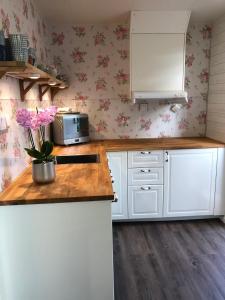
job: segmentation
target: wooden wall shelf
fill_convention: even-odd
[[[28,63],[23,62],[11,61],[0,61],[0,78],[6,75],[7,76],[12,77],[19,80],[20,91],[21,97],[21,101],[24,101],[26,93],[35,85],[33,84],[39,84],[39,96],[41,102],[45,93],[50,89],[51,101],[53,101],[55,95],[63,88],[58,87],[66,84],[62,81],[56,78],[34,66]],[[37,74],[41,77],[37,79],[30,79],[31,74]],[[53,82],[57,83],[53,86],[50,86],[47,82]]]

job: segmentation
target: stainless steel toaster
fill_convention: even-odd
[[[88,115],[86,114],[78,113],[74,113],[68,112],[70,113],[57,113],[55,119],[53,123],[53,137],[55,144],[62,145],[67,145],[88,142],[89,140],[89,128]]]

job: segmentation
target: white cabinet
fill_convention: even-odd
[[[184,71],[185,47],[185,34],[152,34],[140,33],[138,34],[131,34],[131,91],[180,91],[184,89],[184,79],[185,75]]]
[[[130,56],[131,92],[179,92],[184,90],[185,68],[185,51],[186,47],[185,42],[186,33],[190,17],[190,11],[134,11],[131,13],[130,40]]]
[[[112,219],[126,219],[128,218],[127,197],[127,152],[111,152],[107,154],[109,162],[109,167],[111,171],[113,183],[113,188],[118,200],[117,201],[112,203]]]
[[[153,185],[149,186],[129,186],[128,189],[128,204],[129,218],[131,219],[154,218],[158,218],[162,217],[163,199],[163,186],[159,185]]]
[[[215,215],[224,215],[225,213],[225,149],[223,148],[218,148],[217,170],[216,183],[215,201],[214,214]]]
[[[118,197],[118,202],[112,204],[112,218],[115,220],[140,219],[185,217],[223,215],[225,214],[225,196],[224,179],[225,151],[222,149],[194,149],[165,151],[161,150],[157,151],[142,151],[112,152],[108,153],[109,165],[114,180],[113,187]]]
[[[217,158],[217,149],[201,149],[199,150],[174,150],[165,152],[164,179],[164,217],[190,216],[213,215],[215,200],[215,186],[216,180]]]

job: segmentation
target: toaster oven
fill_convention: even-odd
[[[88,116],[87,114],[77,113],[57,113],[55,119],[53,123],[53,137],[55,144],[62,145],[67,145],[80,143],[84,143],[89,141],[89,127]]]

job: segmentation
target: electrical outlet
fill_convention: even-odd
[[[171,111],[175,113],[182,108],[182,104],[175,104],[171,106],[170,109]]]

